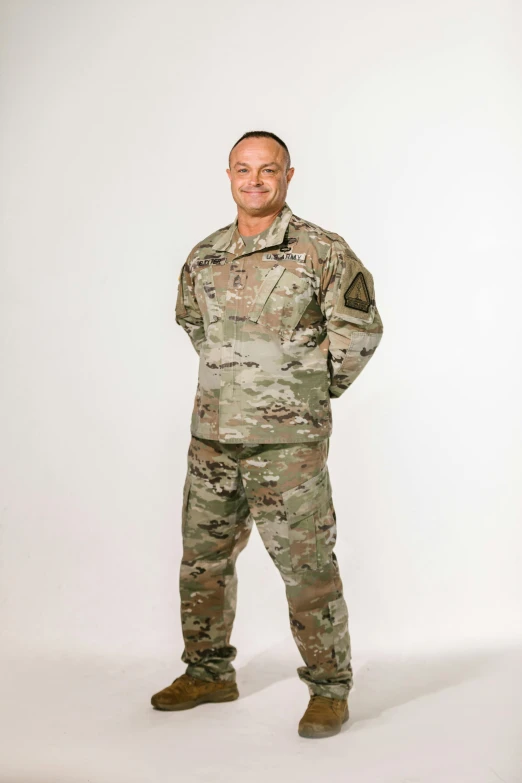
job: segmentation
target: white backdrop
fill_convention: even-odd
[[[337,552],[349,611],[354,665],[366,654],[475,650],[522,640],[522,589],[520,565],[522,440],[520,342],[522,126],[521,5],[505,0],[290,2],[106,2],[1,2],[1,411],[1,622],[4,654],[132,657],[160,662],[151,693],[183,672],[177,579],[181,549],[180,511],[198,356],[173,317],[178,273],[193,244],[234,219],[236,212],[225,171],[230,147],[248,129],[272,130],[287,142],[296,171],[286,199],[296,214],[342,235],[372,272],[385,334],[375,357],[351,389],[332,403],[334,422],[329,461],[338,525]],[[238,648],[237,668],[252,655],[262,672],[264,651],[291,639],[283,584],[254,529],[248,549],[240,556],[238,610],[232,641]],[[297,649],[287,648],[289,678],[301,662]]]

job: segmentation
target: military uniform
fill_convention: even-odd
[[[199,374],[192,416],[182,513],[183,553],[180,572],[181,616],[185,647],[182,657],[190,674],[201,679],[235,680],[234,660],[237,650],[230,643],[237,594],[236,557],[246,545],[254,520],[266,547],[285,584],[292,633],[305,664],[296,670],[311,692],[332,698],[344,698],[352,686],[352,678],[348,613],[335,552],[336,518],[326,460],[332,426],[330,399],[341,396],[367,364],[380,342],[384,328],[375,301],[373,277],[342,237],[295,216],[286,202],[270,226],[255,237],[241,237],[236,221],[210,235],[192,249],[179,275],[175,320],[186,330],[199,357]]]

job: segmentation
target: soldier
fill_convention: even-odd
[[[151,698],[154,708],[179,711],[204,703],[236,700],[239,696],[233,662],[238,650],[230,644],[237,594],[236,558],[247,544],[254,520],[269,555],[285,583],[291,631],[305,665],[296,669],[299,677],[309,688],[309,703],[297,729],[303,737],[325,737],[338,733],[348,717],[348,695],[353,683],[347,607],[335,552],[336,520],[327,461],[332,424],[331,399],[340,397],[366,366],[380,342],[384,328],[376,306],[373,277],[342,237],[294,215],[285,199],[294,172],[286,144],[270,131],[246,132],[231,149],[227,172],[238,213],[235,221],[202,240],[190,251],[179,276],[175,316],[199,354],[199,375],[193,410],[182,509],[183,552],[180,570],[181,620],[185,646],[181,659],[187,665],[185,673]]]

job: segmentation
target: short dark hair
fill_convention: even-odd
[[[287,146],[284,141],[272,132],[264,131],[248,131],[234,144],[229,153],[229,168],[230,166],[230,156],[232,151],[243,139],[255,137],[256,138],[270,138],[276,141],[285,150],[286,166],[287,171],[291,165],[290,154]]]

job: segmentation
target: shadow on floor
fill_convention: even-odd
[[[354,683],[349,700],[351,717],[350,724],[377,718],[387,710],[480,677],[493,666],[498,666],[503,656],[516,654],[513,650],[491,650],[441,653],[437,655],[395,655],[387,657],[370,657],[359,663],[353,659]],[[241,697],[248,697],[275,684],[297,676],[296,665],[302,665],[300,658],[291,658],[283,645],[278,644],[253,657],[248,663],[237,670],[237,679]]]

